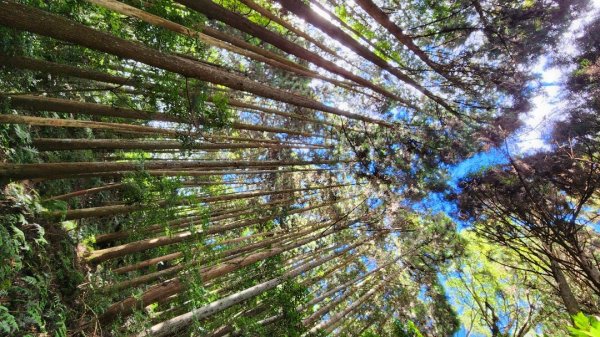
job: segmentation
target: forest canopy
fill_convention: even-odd
[[[586,0],[75,0],[0,0],[0,336],[197,336],[522,337],[543,336],[600,337],[600,3]]]

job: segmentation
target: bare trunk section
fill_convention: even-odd
[[[221,161],[205,160],[207,161],[170,161],[158,160],[143,163],[137,162],[73,162],[30,164],[0,164],[0,177],[15,179],[25,179],[51,177],[61,176],[68,177],[75,174],[96,173],[123,171],[153,170],[162,169],[182,169],[186,168],[195,169],[206,169],[218,167],[227,168],[273,167],[316,165],[332,165],[342,163],[345,161],[331,160],[299,161],[245,161],[241,160]],[[5,116],[14,116],[12,115],[1,115],[0,120]]]
[[[179,132],[168,129],[137,125],[118,123],[102,122],[79,120],[48,118],[16,115],[0,114],[0,124],[25,124],[35,126],[60,127],[65,127],[86,128],[103,130],[120,133],[130,133],[138,135],[150,135],[154,136],[159,135],[178,136]]]
[[[381,58],[347,34],[340,28],[334,25],[309,7],[300,0],[277,0],[285,9],[289,10],[313,25],[331,37],[343,44],[349,47],[356,53],[367,60],[391,73],[400,80],[414,88],[449,111],[454,112],[453,108],[444,100],[437,96],[410,77]],[[409,107],[416,108],[410,102],[403,100],[398,100]]]
[[[203,319],[239,303],[243,302],[276,287],[280,284],[337,257],[340,256],[366,242],[366,240],[362,240],[339,251],[312,261],[288,272],[279,277],[275,278],[226,297],[211,303],[205,306],[155,325],[145,332],[138,335],[138,337],[147,336],[165,336],[178,331],[189,325],[192,320],[197,319]]]
[[[124,58],[130,59],[185,76],[225,86],[234,89],[249,92],[264,97],[308,108],[322,111],[354,119],[390,127],[389,123],[328,106],[312,99],[252,81],[248,79],[187,58],[164,53],[135,42],[128,41],[88,27],[65,18],[28,6],[18,4],[8,0],[0,0],[0,24],[12,28],[23,30],[69,42]],[[205,2],[200,0],[193,3]]]
[[[149,111],[144,111],[93,103],[81,102],[71,100],[47,97],[46,96],[16,95],[18,96],[9,96],[11,105],[14,107],[36,111],[52,111],[108,117],[125,118],[132,119],[162,121],[191,124],[193,122],[167,114]],[[255,125],[237,122],[231,122],[231,128],[241,130],[260,131],[278,133],[284,133],[309,137],[313,136],[317,136],[309,133],[281,128]],[[197,121],[201,124],[205,124],[209,121],[199,116]]]
[[[567,311],[571,316],[576,314],[580,311],[580,307],[563,272],[558,263],[553,257],[549,257],[550,259],[550,268],[555,281],[557,284],[560,296]]]
[[[63,150],[67,151],[78,150],[114,150],[118,149],[133,150],[154,150],[173,149],[180,150],[184,149],[205,150],[247,149],[258,149],[263,148],[267,149],[302,148],[315,149],[324,147],[317,145],[313,146],[309,145],[279,144],[257,143],[196,143],[183,145],[180,141],[170,140],[154,140],[132,139],[78,139],[56,138],[33,138],[32,143],[39,151],[50,151]]]
[[[356,3],[374,19],[398,40],[401,44],[405,46],[427,65],[437,73],[442,76],[455,85],[461,87],[464,85],[455,78],[449,75],[448,71],[442,68],[443,66],[435,62],[420,48],[413,42],[412,38],[405,34],[402,29],[392,22],[386,13],[371,0],[356,0]]]
[[[216,19],[225,23],[230,26],[257,37],[266,42],[288,53],[310,62],[320,67],[370,89],[389,98],[400,101],[403,100],[396,95],[379,86],[365,79],[355,75],[349,71],[296,44],[291,42],[283,37],[263,27],[256,25],[241,15],[234,13],[215,3],[210,0],[176,0],[188,7],[204,14],[209,18]]]

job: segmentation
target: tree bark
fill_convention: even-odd
[[[177,136],[180,134],[176,131],[167,129],[138,125],[118,123],[100,122],[93,121],[49,118],[16,115],[0,114],[0,124],[25,124],[35,126],[60,127],[65,127],[86,128],[104,130],[119,133],[130,133],[138,135],[150,135],[154,136],[159,135]]]
[[[18,108],[36,111],[48,111],[65,112],[73,114],[81,114],[108,117],[135,119],[153,121],[163,121],[189,124],[193,122],[181,118],[163,113],[148,111],[144,111],[93,103],[81,102],[65,99],[53,98],[44,96],[22,95],[10,96],[11,106]],[[308,137],[315,136],[314,134],[299,131],[261,125],[262,126],[236,122],[232,122],[230,127],[234,129],[278,133],[284,133]],[[199,116],[197,123],[204,124],[210,122]]]
[[[31,164],[0,164],[0,177],[15,179],[26,179],[52,177],[60,176],[63,177],[68,177],[75,174],[113,172],[118,171],[137,171],[143,169],[147,170],[168,169],[180,169],[187,168],[202,169],[219,167],[236,168],[297,166],[312,165],[332,165],[346,162],[341,160],[289,161],[252,161],[248,160],[214,161],[209,160],[203,161],[172,161],[158,160],[143,163],[135,162],[69,162],[53,163]],[[12,117],[14,115],[0,115],[0,122],[4,116],[8,116]]]
[[[31,143],[40,151],[56,151],[61,150],[65,151],[80,150],[115,150],[119,149],[130,150],[155,150],[174,149],[179,150],[183,149],[206,150],[248,149],[258,149],[262,148],[269,149],[300,148],[304,148],[313,149],[322,147],[318,145],[313,146],[309,145],[299,145],[280,143],[281,144],[257,143],[194,143],[187,145],[182,144],[182,142],[174,140],[156,140],[134,139],[79,139],[57,138],[34,138]]]
[[[295,105],[326,112],[384,126],[392,126],[389,123],[328,106],[312,99],[252,81],[248,79],[187,58],[164,53],[135,42],[128,41],[114,36],[85,26],[68,19],[28,6],[18,4],[8,0],[0,0],[0,24],[12,28],[23,30],[69,42],[124,58],[135,60],[142,63],[193,78],[225,86],[234,89],[249,92],[264,97]]]
[[[175,333],[188,325],[193,319],[202,319],[213,315],[236,304],[240,303],[256,296],[276,287],[280,284],[318,266],[351,250],[365,243],[368,240],[362,240],[351,245],[344,249],[310,262],[283,274],[282,276],[267,281],[233,294],[187,313],[173,318],[153,326],[148,330],[138,335],[138,337],[147,336],[165,336],[172,333]]]
[[[553,257],[549,257],[550,259],[550,267],[554,278],[559,290],[559,295],[561,298],[569,315],[574,315],[580,312],[580,307],[577,301],[572,292],[571,288],[558,263]]]
[[[300,0],[277,0],[285,9],[289,10],[313,25],[328,35],[344,45],[349,47],[357,54],[376,65],[386,70],[402,81],[425,95],[449,111],[453,112],[455,110],[444,100],[437,96],[410,77],[381,58],[347,34],[341,29],[330,22],[309,7]],[[405,100],[398,100],[409,107],[416,108],[409,102]]]
[[[385,89],[365,79],[355,75],[349,71],[296,44],[289,41],[283,37],[263,27],[256,25],[241,15],[234,13],[215,3],[210,0],[176,0],[181,3],[190,8],[204,14],[209,18],[216,19],[230,26],[257,37],[266,42],[288,53],[310,62],[320,67],[370,89],[389,98],[402,102],[401,98]]]
[[[357,0],[356,3],[398,40],[401,44],[405,46],[427,65],[437,73],[442,76],[455,85],[463,87],[462,83],[455,78],[449,75],[447,71],[439,64],[435,62],[420,48],[413,42],[412,38],[405,34],[404,33],[401,28],[391,21],[387,14],[371,0]]]

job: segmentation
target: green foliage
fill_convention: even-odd
[[[182,185],[175,180],[164,177],[157,178],[142,170],[127,174],[122,181],[124,185],[123,192],[123,200],[128,203],[149,203],[158,201],[162,199],[166,199],[170,201],[174,201],[177,198],[176,189]]]
[[[34,163],[38,161],[38,153],[31,145],[31,136],[29,128],[27,126],[18,124],[0,124],[0,159],[8,160],[15,163]],[[9,107],[9,99],[1,98],[0,96],[0,113],[5,114],[11,113],[13,111]]]
[[[576,315],[573,316],[573,323],[574,327],[569,327],[570,336],[575,337],[600,337],[600,320],[596,317],[592,316],[588,316],[580,312]]]
[[[396,319],[393,324],[393,337],[423,337],[419,330],[413,321],[409,320],[404,323]]]
[[[4,196],[0,218],[0,334],[15,335],[42,333],[50,333],[55,336],[66,336],[71,309],[64,305],[65,298],[74,296],[77,292],[77,285],[82,282],[81,273],[74,268],[73,264],[75,260],[73,246],[65,235],[51,227],[52,236],[47,236],[46,229],[34,221],[35,216],[43,209],[34,195],[21,184],[11,183],[4,188]]]

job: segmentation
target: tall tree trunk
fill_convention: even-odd
[[[135,60],[142,63],[193,78],[225,86],[230,88],[249,92],[264,97],[295,105],[326,112],[384,126],[391,126],[391,124],[383,121],[352,113],[333,107],[328,106],[312,99],[252,81],[248,79],[187,58],[164,53],[135,42],[128,41],[88,27],[68,19],[28,6],[18,4],[8,0],[0,0],[0,24],[12,28],[23,30],[69,42],[124,58]]]
[[[570,286],[563,272],[558,263],[554,258],[550,256],[550,266],[554,279],[557,284],[560,296],[567,311],[570,315],[574,315],[580,312],[580,307],[576,299],[573,294]]]
[[[319,160],[311,161],[301,160],[279,161],[258,161],[242,160],[220,161],[207,160],[205,161],[172,161],[159,160],[142,163],[136,162],[73,162],[30,164],[0,164],[0,177],[15,179],[24,179],[54,177],[68,177],[75,174],[112,172],[119,171],[139,171],[142,167],[148,170],[194,168],[199,169],[220,167],[225,168],[273,167],[292,166],[315,165],[332,165],[347,162],[342,160]],[[0,120],[4,115],[0,115]]]
[[[180,133],[174,130],[138,125],[120,123],[98,122],[94,121],[78,120],[50,118],[37,117],[17,115],[0,114],[0,124],[25,124],[34,126],[63,127],[86,128],[104,130],[119,133],[130,133],[138,135],[149,135],[153,136],[162,135],[166,135],[176,137]]]
[[[310,62],[320,67],[370,89],[389,98],[399,101],[403,101],[400,97],[380,87],[365,79],[355,75],[349,71],[296,44],[289,41],[283,37],[261,26],[256,25],[241,15],[234,13],[215,3],[210,0],[176,0],[181,3],[192,9],[204,14],[209,18],[216,19],[258,38],[288,53]]]
[[[193,143],[188,145],[176,140],[156,140],[134,139],[79,139],[57,138],[34,138],[31,143],[40,151],[53,151],[62,150],[66,151],[77,150],[114,150],[118,149],[131,150],[152,150],[175,149],[180,150],[184,149],[207,150],[248,149],[258,149],[262,148],[269,149],[300,148],[316,149],[324,147],[317,145],[300,145],[281,143],[279,144],[259,143]]]
[[[153,326],[146,331],[138,335],[138,337],[147,336],[154,336],[159,337],[175,333],[191,323],[190,322],[195,319],[203,319],[211,316],[234,305],[245,301],[274,288],[286,281],[295,277],[343,254],[365,243],[367,240],[362,240],[339,251],[312,261],[288,272],[279,277],[272,279],[223,298],[209,304],[205,306],[194,310],[183,315],[178,316]]]
[[[39,71],[45,73],[55,74],[80,78],[88,79],[96,81],[121,85],[129,85],[134,86],[138,84],[135,80],[123,77],[117,76],[88,69],[41,60],[19,56],[11,56],[0,53],[0,66],[11,67]]]
[[[190,121],[177,117],[163,113],[148,111],[144,111],[93,103],[81,102],[65,99],[53,98],[44,96],[22,95],[10,96],[10,102],[13,107],[37,111],[52,111],[108,117],[161,121],[184,123],[194,123],[197,121]],[[241,130],[260,131],[278,133],[284,133],[308,137],[315,136],[314,134],[299,131],[261,125],[261,126],[237,122],[231,122],[231,128]],[[209,121],[202,117],[197,117],[200,124],[207,124]]]
[[[313,25],[334,39],[349,47],[357,54],[376,65],[386,70],[405,83],[409,85],[425,95],[449,111],[454,112],[454,109],[444,100],[437,96],[410,77],[381,58],[347,34],[340,28],[334,25],[309,7],[300,0],[277,0],[285,9],[289,10]],[[415,108],[409,101],[401,100],[406,106]]]
[[[166,281],[147,290],[138,298],[132,297],[126,299],[112,305],[99,317],[100,321],[104,324],[111,322],[119,316],[126,316],[132,313],[137,306],[146,306],[158,300],[158,299],[167,297],[180,292],[184,286],[179,277],[171,280]],[[256,255],[251,259],[242,259],[237,265],[229,264],[219,265],[206,272],[201,276],[204,282],[226,274],[260,260],[261,258],[265,258],[275,255],[262,254]],[[336,231],[329,230],[327,234],[331,234]],[[310,238],[310,241],[320,238],[322,235],[316,238]],[[245,263],[242,267],[241,263]]]

